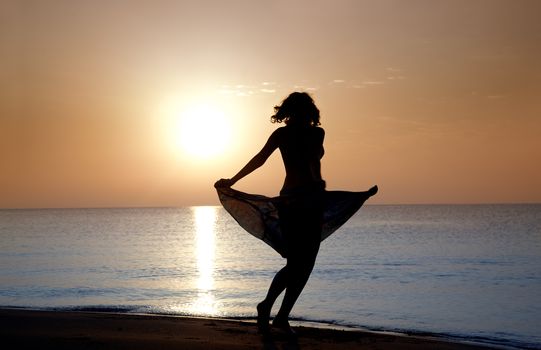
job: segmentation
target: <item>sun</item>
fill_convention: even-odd
[[[223,153],[228,148],[230,141],[230,126],[225,115],[222,111],[211,105],[207,104],[199,104],[187,108],[181,112],[178,118],[176,134],[177,144],[180,149],[189,156],[199,159],[207,159],[215,157]]]

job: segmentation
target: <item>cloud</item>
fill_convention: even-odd
[[[363,81],[363,83],[361,84],[368,85],[382,85],[386,83],[383,81]]]
[[[406,78],[403,76],[389,76],[388,75],[387,80],[403,80]]]
[[[386,70],[386,71],[391,74],[387,77],[387,80],[402,80],[406,78],[402,75],[398,73],[402,73],[402,69],[398,68],[391,67],[387,67]]]
[[[294,91],[295,90],[302,91],[315,91],[319,89],[317,86],[313,86],[301,85],[297,84],[293,86]]]
[[[241,84],[236,84],[234,85],[223,85],[218,89],[218,93],[226,95],[234,95],[240,97],[250,96],[255,94],[255,92],[256,88],[252,86]]]

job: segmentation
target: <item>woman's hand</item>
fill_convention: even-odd
[[[218,180],[214,185],[215,188],[226,187],[231,187],[235,183],[233,180],[229,179],[225,179],[221,178],[223,179]]]

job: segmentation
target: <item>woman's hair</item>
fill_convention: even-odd
[[[271,118],[271,123],[278,123],[285,122],[285,124],[307,124],[311,126],[316,126],[320,125],[319,118],[320,120],[320,113],[312,98],[308,93],[302,92],[292,92],[287,98],[283,100],[281,105],[274,107],[275,113]]]

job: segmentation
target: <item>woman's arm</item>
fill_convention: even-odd
[[[278,129],[273,132],[260,152],[255,155],[233,178],[229,179],[221,179],[215,183],[215,187],[229,187],[233,185],[241,179],[251,173],[255,170],[263,165],[269,157],[279,145],[278,136]]]

